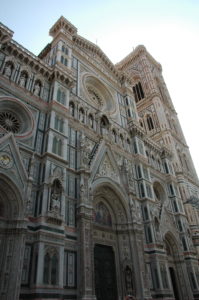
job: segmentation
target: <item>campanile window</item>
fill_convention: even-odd
[[[145,96],[144,93],[141,83],[140,82],[136,84],[133,88],[133,90],[135,98],[136,103],[143,99],[144,99]]]

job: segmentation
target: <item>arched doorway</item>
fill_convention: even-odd
[[[181,300],[183,299],[181,294],[180,287],[181,286],[179,278],[177,262],[179,261],[179,252],[176,244],[171,234],[167,233],[165,237],[165,242],[164,240],[165,245],[166,253],[167,254],[168,268],[170,279],[171,285],[173,292],[175,298],[173,298],[177,300]]]
[[[0,299],[6,300],[11,299],[18,299],[21,274],[21,266],[22,268],[21,260],[23,256],[24,246],[24,236],[25,232],[24,217],[24,212],[22,204],[22,198],[20,193],[15,185],[8,178],[4,176],[0,176]]]
[[[103,300],[107,299],[113,300],[117,299],[117,287],[116,274],[115,257],[114,252],[112,247],[110,246],[99,244],[95,244],[94,251],[94,260],[95,282],[95,291],[97,300]]]
[[[94,204],[93,227],[93,241],[94,247],[93,251],[94,259],[94,271],[95,293],[97,300],[112,300],[123,299],[128,294],[135,295],[133,266],[132,259],[132,252],[130,246],[130,241],[127,229],[128,217],[125,206],[120,198],[110,186],[99,186],[94,192]]]

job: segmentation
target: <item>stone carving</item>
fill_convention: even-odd
[[[131,211],[132,217],[135,222],[140,222],[141,220],[141,213],[139,204],[136,205],[136,204],[135,200],[131,199]]]
[[[12,67],[10,63],[6,65],[4,71],[4,75],[9,78],[10,78],[12,71]]]
[[[25,73],[22,73],[19,80],[19,84],[21,87],[25,87],[27,79],[27,77]]]
[[[75,110],[73,102],[70,102],[69,107],[69,111],[71,116],[74,116],[74,112]]]
[[[116,171],[112,165],[112,164],[108,156],[106,155],[104,159],[99,168],[98,174],[96,175],[103,177],[109,177],[113,180],[119,182],[119,175]]]
[[[82,133],[80,141],[81,153],[82,151],[81,159],[81,163],[82,167],[88,167],[89,164],[91,159],[91,153],[95,144],[94,142],[89,139],[83,134]]]
[[[0,167],[7,169],[12,167],[13,163],[13,161],[11,157],[8,153],[4,152],[1,152],[0,155]]]
[[[34,94],[35,96],[39,96],[41,88],[40,84],[38,83],[40,82],[37,82],[34,87]]]
[[[79,114],[79,118],[80,122],[84,123],[84,111],[81,109],[80,108]]]
[[[61,180],[55,179],[53,182],[51,190],[50,206],[50,210],[56,212],[54,213],[58,213],[60,212],[61,202],[62,186],[61,182],[59,181]]]
[[[126,291],[127,295],[132,295],[133,293],[133,283],[132,276],[132,272],[129,266],[126,266],[125,271],[125,281]]]

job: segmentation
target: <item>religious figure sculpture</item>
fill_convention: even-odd
[[[6,77],[10,78],[12,71],[12,69],[11,64],[7,64],[5,68],[5,69],[4,73]]]
[[[39,96],[40,91],[41,87],[39,83],[37,82],[35,85],[34,90],[34,94],[35,96]]]
[[[51,191],[50,207],[51,211],[59,212],[61,205],[61,199],[62,187],[60,181],[57,179],[55,179],[52,186]]]

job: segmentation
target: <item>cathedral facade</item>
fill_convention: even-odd
[[[52,40],[37,57],[14,40],[12,31],[0,22],[0,300],[52,299],[105,300],[122,300],[126,299],[149,300],[155,299],[174,300],[188,300],[199,299],[199,183],[190,154],[171,99],[162,75],[161,65],[150,55],[144,46],[139,46],[115,66],[98,46],[78,35],[77,28],[61,16],[49,31]]]

